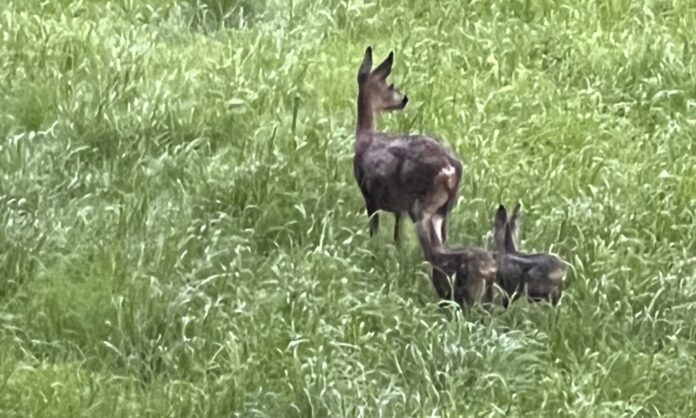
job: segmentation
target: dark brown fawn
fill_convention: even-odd
[[[508,294],[503,296],[503,304],[507,306],[512,296],[512,302],[525,294],[531,301],[540,301],[545,300],[557,305],[561,295],[567,271],[566,265],[558,258],[550,254],[542,253],[528,254],[519,251],[519,221],[521,206],[518,202],[513,211],[512,217],[508,219],[505,207],[500,205],[496,214],[494,226],[494,236],[497,252],[496,256],[498,268],[497,277],[497,284]]]
[[[372,71],[372,49],[368,46],[358,73],[357,123],[354,162],[354,175],[365,201],[367,213],[370,218],[370,236],[374,235],[379,229],[379,209],[395,214],[394,240],[399,242],[399,224],[402,213],[407,213],[423,236],[427,236],[432,247],[440,247],[446,240],[447,218],[455,202],[462,175],[462,165],[455,155],[436,139],[420,135],[409,135],[393,136],[377,131],[376,119],[380,112],[400,110],[406,106],[408,98],[386,81],[392,69],[394,55],[392,51],[384,61]]]
[[[492,253],[484,249],[475,247],[462,247],[450,248],[442,246],[432,247],[427,236],[422,236],[418,229],[418,237],[426,259],[432,266],[432,282],[439,297],[445,300],[453,300],[461,306],[484,302],[493,302],[493,284],[496,280],[497,266],[496,261]]]

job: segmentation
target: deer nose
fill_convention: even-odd
[[[406,105],[408,102],[409,101],[408,96],[404,95],[402,102],[402,106],[406,106]]]

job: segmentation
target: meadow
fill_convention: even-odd
[[[506,416],[517,417],[687,417],[696,411],[696,61],[696,5],[688,0],[441,0],[324,0],[72,1],[8,0],[0,8],[0,417],[407,417]],[[411,98],[405,111],[384,116],[379,126],[390,132],[438,134],[464,160],[465,176],[450,224],[449,242],[490,247],[492,218],[498,203],[523,202],[522,248],[556,253],[570,264],[566,292],[557,308],[522,301],[505,310],[440,308],[410,222],[404,222],[402,246],[392,242],[393,216],[382,216],[381,234],[370,239],[363,202],[352,175],[358,69],[366,45],[372,45],[377,63],[394,49],[393,81]]]

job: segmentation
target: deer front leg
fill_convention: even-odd
[[[378,209],[376,205],[369,199],[366,199],[366,208],[369,219],[369,223],[370,237],[372,237],[378,232],[379,226],[379,214],[377,213]]]
[[[379,214],[377,213],[379,209],[377,205],[366,187],[359,181],[360,190],[362,195],[364,199],[366,211],[369,218],[369,225],[370,237],[373,237],[377,232],[379,228]]]

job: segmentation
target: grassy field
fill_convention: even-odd
[[[11,0],[0,6],[0,417],[155,417],[460,416],[569,417],[690,416],[696,411],[696,6],[691,0],[397,1],[280,0],[179,2]],[[567,293],[557,309],[520,302],[507,311],[440,309],[410,223],[404,222],[405,243],[399,248],[391,240],[392,216],[384,216],[380,236],[370,240],[362,199],[351,174],[358,69],[366,45],[373,45],[376,62],[395,50],[394,82],[412,99],[404,112],[386,116],[380,126],[390,131],[440,134],[465,162],[465,178],[450,226],[450,242],[490,246],[492,217],[498,204],[524,203],[523,249],[555,252],[570,263]]]

